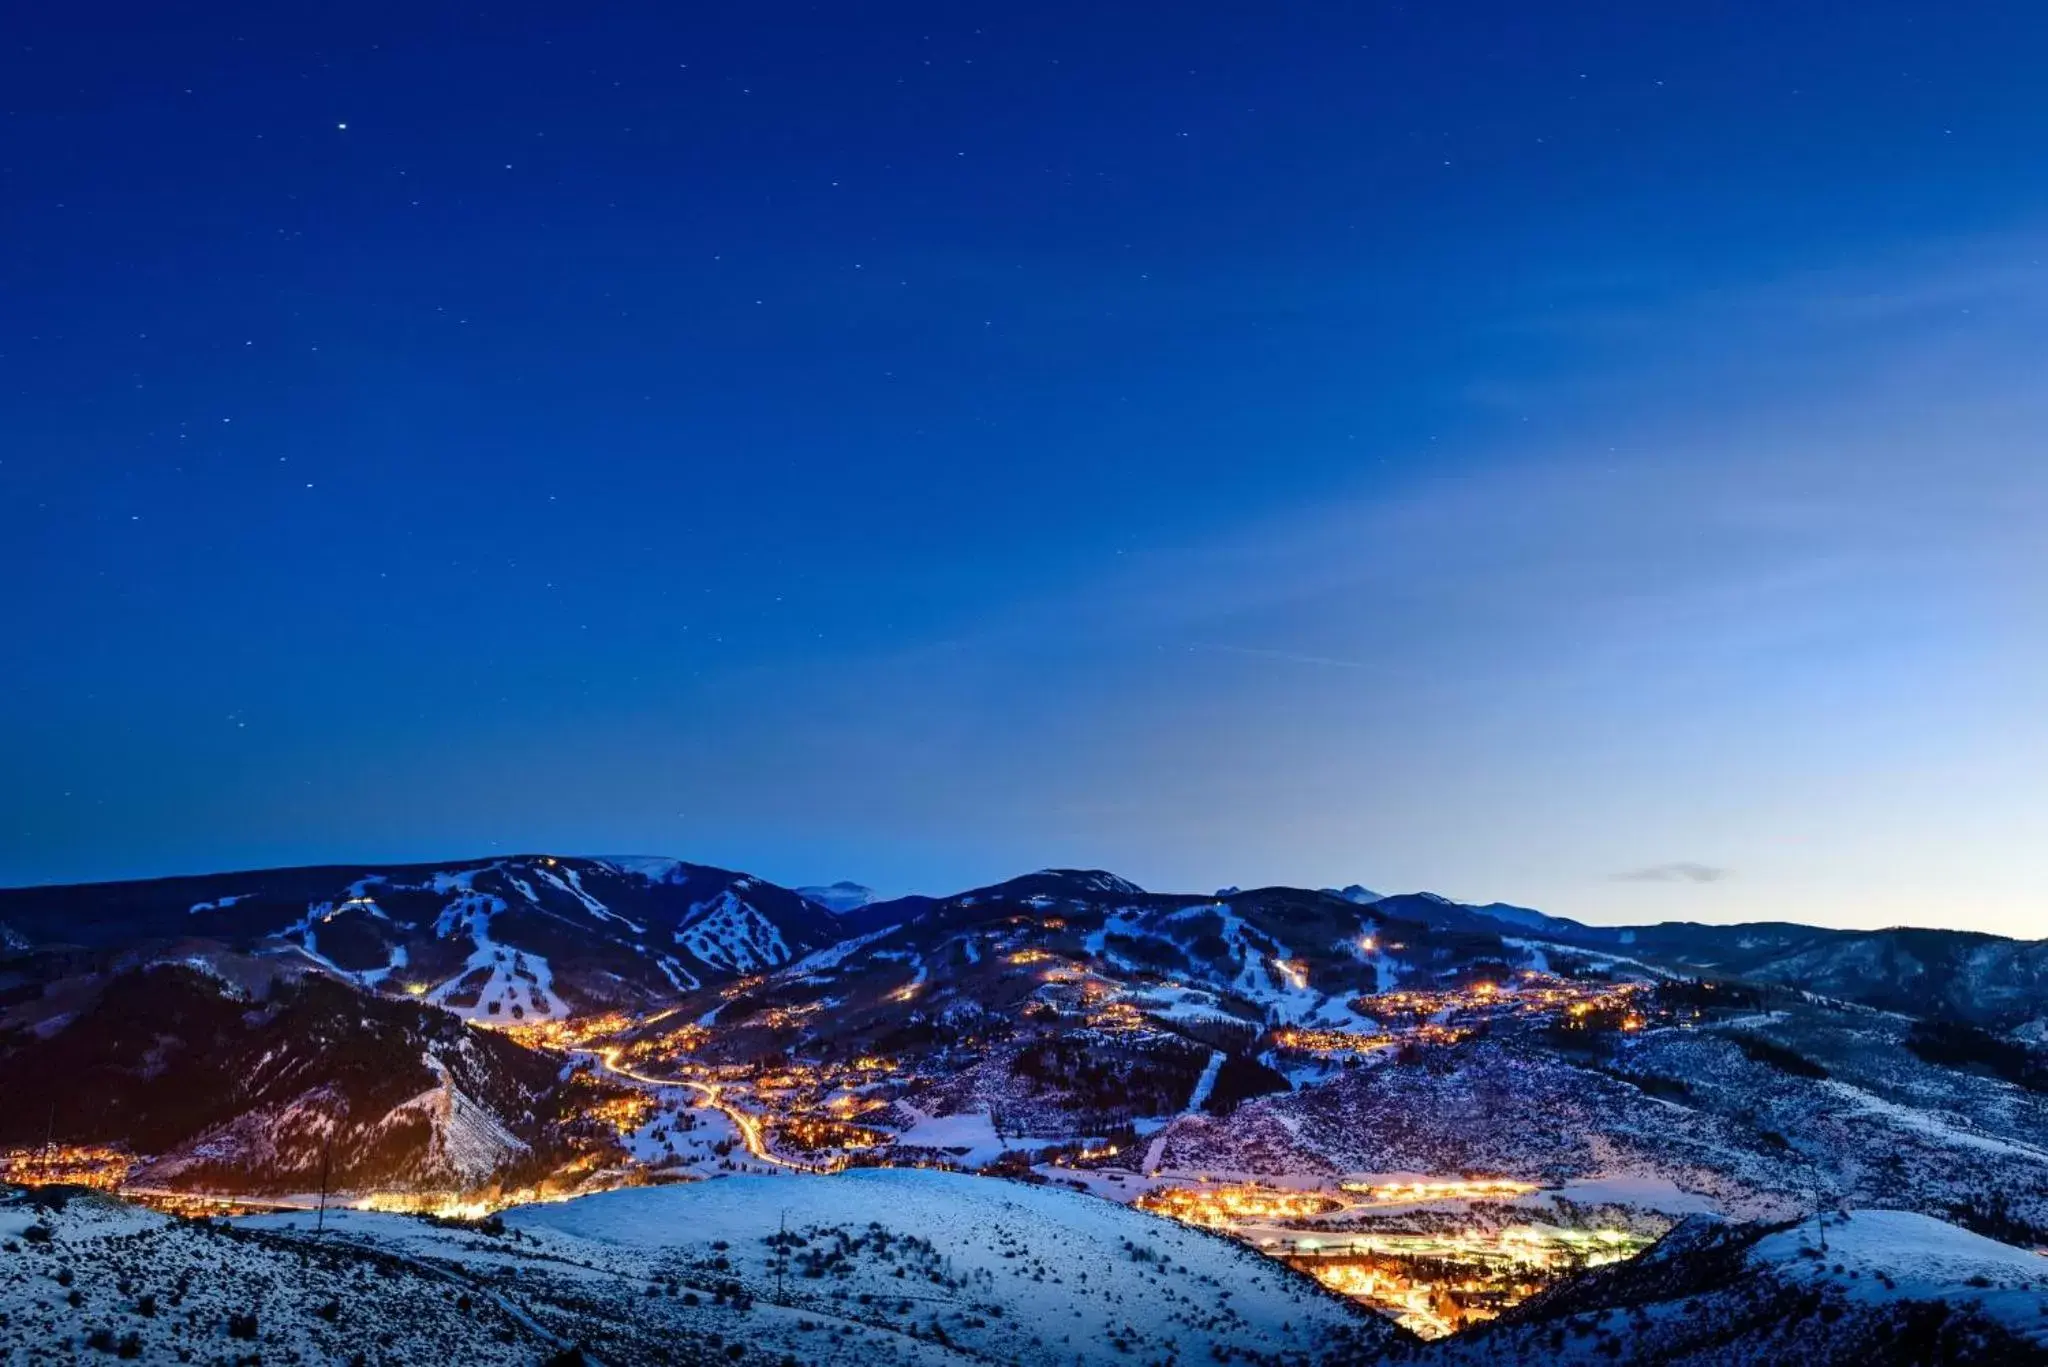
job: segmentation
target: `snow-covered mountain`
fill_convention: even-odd
[[[842,880],[831,884],[798,887],[794,890],[807,900],[837,914],[843,914],[859,910],[878,900],[872,889],[850,881]]]
[[[1007,901],[1028,901],[1034,898],[1085,904],[1100,902],[1104,898],[1144,897],[1144,890],[1128,880],[1103,870],[1045,869],[996,884],[970,890],[945,900],[965,905],[973,905]]]
[[[1495,933],[1509,928],[1519,932],[1535,931],[1551,938],[1568,937],[1587,930],[1581,923],[1505,903],[1471,904],[1458,902],[1435,893],[1420,892],[1383,896],[1371,904],[1385,915],[1416,921],[1446,929],[1463,928]]]
[[[478,1018],[520,1022],[611,1009],[641,1010],[703,987],[774,969],[892,924],[945,925],[970,922],[1001,906],[1033,913],[1055,906],[1124,918],[1114,933],[1152,941],[1169,962],[1186,954],[1198,906],[1225,907],[1254,933],[1203,941],[1191,970],[1220,987],[1240,984],[1257,1001],[1289,994],[1273,959],[1340,969],[1369,935],[1380,971],[1396,978],[1485,961],[1527,966],[1557,953],[1643,963],[1684,974],[1732,974],[1911,1013],[1933,1011],[1976,1024],[2048,1032],[2048,944],[1944,930],[1840,931],[1793,925],[1595,927],[1509,903],[1465,904],[1427,892],[1380,896],[1370,890],[1234,889],[1211,896],[1151,893],[1106,870],[1049,869],[948,897],[880,900],[855,883],[787,889],[743,873],[662,857],[522,855],[430,865],[301,868],[81,886],[0,890],[0,952],[75,944],[98,949],[199,937],[251,952],[296,954],[359,986],[391,995],[411,994]]]
[[[844,932],[834,914],[797,893],[742,873],[667,858],[527,855],[435,865],[303,868],[125,883],[0,891],[0,917],[33,945],[104,948],[185,939],[210,939],[243,951],[297,956],[367,990],[418,997],[463,1015],[503,1022],[530,1022],[607,1009],[638,1009],[703,985],[770,969],[836,941]]]
[[[1937,1016],[2011,1032],[2048,1019],[2048,940],[2021,941],[1977,932],[1927,928],[1896,928],[1871,931],[1838,930],[1785,923],[1696,924],[1672,923],[1633,927],[1591,927],[1565,921],[1537,931],[1546,940],[1649,962],[1686,974],[1735,977],[1795,987],[1818,994],[1915,1015]]]

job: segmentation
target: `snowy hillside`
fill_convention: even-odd
[[[479,1225],[345,1211],[280,1213],[216,1222],[177,1220],[94,1195],[0,1194],[0,1359],[212,1361],[256,1353],[269,1360],[495,1363],[573,1354],[614,1365],[727,1363],[853,1367],[1241,1362],[1303,1366],[1399,1362],[1424,1367],[1533,1363],[1780,1364],[1972,1363],[2016,1367],[2048,1358],[2048,1261],[1913,1213],[1876,1210],[1775,1225],[1688,1220],[1641,1259],[1594,1269],[1489,1324],[1422,1345],[1266,1258],[1228,1241],[1070,1192],[939,1173],[896,1170],[817,1178],[757,1177],[616,1192],[567,1203],[514,1208]]]
[[[274,1238],[223,1225],[180,1220],[94,1196],[31,1199],[0,1189],[0,1362],[200,1361],[410,1362],[462,1367],[540,1360],[563,1346],[484,1281],[340,1243]],[[711,1362],[709,1351],[680,1361]]]
[[[1234,1244],[1073,1193],[931,1172],[855,1173],[832,1179],[750,1178],[618,1192],[569,1203],[516,1208],[480,1228],[346,1210],[330,1211],[316,1239],[312,1212],[194,1225],[90,1195],[32,1205],[18,1194],[0,1207],[0,1359],[53,1349],[175,1360],[181,1348],[206,1361],[234,1353],[340,1362],[366,1350],[375,1360],[450,1363],[533,1361],[571,1345],[608,1364],[724,1362],[860,1367],[1004,1362],[1036,1367],[1177,1360],[1307,1364],[1373,1360],[1395,1331],[1281,1266]]]
[[[351,1211],[329,1219],[330,1239],[419,1259],[459,1261],[548,1329],[609,1363],[663,1361],[673,1342],[718,1341],[743,1345],[745,1360],[818,1364],[1000,1362],[1061,1367],[1078,1362],[1265,1360],[1338,1361],[1391,1340],[1393,1331],[1286,1269],[1232,1243],[1069,1192],[934,1172],[877,1170],[824,1178],[750,1177],[620,1192],[503,1212],[503,1235],[484,1235]],[[303,1234],[313,1217],[289,1214],[245,1221],[254,1230]]]
[[[1782,1227],[1687,1224],[1640,1260],[1601,1270],[1470,1334],[1434,1345],[1426,1360],[1447,1364],[1600,1363],[1618,1360],[1658,1364],[1803,1364],[1856,1367],[1877,1363],[1975,1363],[2003,1367],[2048,1362],[2048,1259],[1916,1214],[1866,1209]]]

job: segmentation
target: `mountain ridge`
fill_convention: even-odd
[[[295,952],[362,986],[400,983],[460,1012],[555,1018],[618,1006],[642,1006],[701,985],[770,970],[882,927],[996,904],[1189,907],[1249,898],[1348,908],[1361,916],[1501,940],[1505,958],[1548,954],[1530,943],[1649,962],[1679,973],[1753,977],[1891,1009],[1933,1001],[1956,1018],[2001,1029],[2048,1028],[2048,943],[1982,932],[1908,926],[1859,931],[1782,922],[1702,923],[1688,920],[1599,927],[1508,903],[1466,904],[1428,892],[1381,895],[1363,888],[1226,890],[1228,896],[1150,892],[1104,869],[1046,869],[949,895],[879,898],[855,883],[791,889],[747,873],[669,857],[519,854],[386,865],[345,863],[0,889],[0,953],[78,944],[89,948],[200,936],[251,952]]]
[[[364,860],[257,866],[107,879],[79,879],[0,885],[0,906],[10,899],[181,885],[215,885],[225,880],[284,877],[455,872],[500,864],[562,859],[613,866],[623,871],[702,870],[803,896],[815,893],[865,897],[862,907],[901,902],[938,902],[1008,889],[1029,879],[1100,879],[1099,892],[1121,891],[1142,896],[1151,891],[1108,870],[1049,867],[949,894],[916,893],[885,897],[855,880],[843,879],[827,884],[779,884],[755,874],[666,855],[573,854],[522,852],[469,856],[445,860]],[[1519,926],[1560,925],[1603,936],[1651,929],[1712,933],[1788,930],[1841,936],[1920,931],[2027,944],[2048,942],[1990,931],[1902,922],[1880,926],[1836,927],[1786,920],[1703,921],[1684,919],[1594,924],[1507,902],[1471,903],[1426,890],[1384,894],[1354,883],[1343,887],[1276,884],[1264,886],[1326,894],[1366,907],[1422,901],[1475,913]],[[1209,893],[1167,891],[1158,895],[1224,898],[1246,890],[1232,885]]]

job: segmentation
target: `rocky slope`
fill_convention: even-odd
[[[129,1178],[135,1185],[247,1191],[312,1191],[325,1168],[336,1188],[423,1187],[468,1189],[499,1179],[554,1171],[582,1152],[603,1152],[605,1137],[577,1120],[577,1109],[600,1084],[584,1076],[564,1076],[559,1062],[417,1002],[380,999],[291,964],[194,951],[165,960],[92,972],[88,965],[45,965],[53,974],[0,1010],[0,1147],[43,1144],[119,1146],[144,1160]]]

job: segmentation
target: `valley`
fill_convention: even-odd
[[[1141,1263],[1178,1227],[1230,1245],[1296,1287],[1365,1313],[1399,1345],[1475,1343],[1697,1227],[1762,1228],[1830,1212],[1896,1209],[2024,1251],[2048,1244],[2048,1099],[2028,1037],[1945,1015],[1926,1019],[1765,979],[1608,947],[1616,937],[1425,899],[1274,889],[1212,897],[1150,894],[1101,872],[1049,871],[944,899],[815,903],[745,876],[668,861],[535,857],[441,870],[290,871],[99,895],[129,910],[118,940],[81,945],[50,938],[78,891],[0,893],[0,920],[27,946],[0,965],[0,1082],[9,1094],[0,1181],[31,1191],[93,1189],[184,1219],[229,1216],[388,1231],[350,1221],[421,1216],[452,1231],[678,1190],[768,1191],[771,1205],[857,1190],[892,1169],[988,1193],[1043,1191],[1063,1211],[1112,1208]]]

